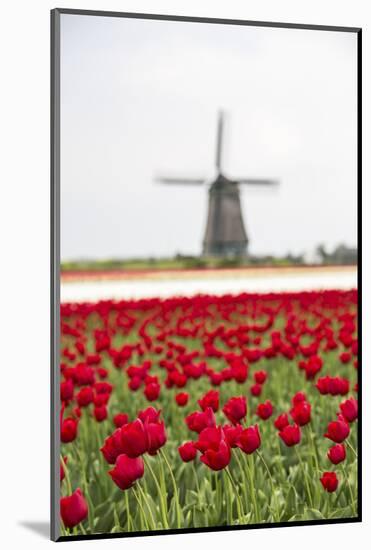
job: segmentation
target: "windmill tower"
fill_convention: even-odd
[[[223,174],[221,166],[222,154],[223,130],[224,121],[223,112],[219,111],[218,120],[216,158],[215,165],[217,174],[216,179],[209,183],[209,188],[208,212],[202,252],[203,256],[242,258],[247,256],[248,239],[242,215],[239,184],[258,185],[264,185],[268,186],[276,184],[276,180],[264,179],[230,179]],[[158,181],[168,184],[191,184],[200,185],[208,182],[203,179],[160,177]]]

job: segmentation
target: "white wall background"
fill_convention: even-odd
[[[1,244],[0,321],[1,347],[0,403],[1,407],[0,498],[1,542],[4,548],[43,548],[53,544],[25,525],[31,522],[47,523],[49,514],[49,196],[49,10],[56,5],[49,0],[20,0],[2,5],[0,24],[1,79],[0,94],[1,145],[2,157],[0,165],[1,198],[0,203]],[[320,24],[364,26],[364,96],[366,100],[364,115],[364,281],[371,279],[368,235],[371,231],[371,218],[367,216],[366,205],[371,204],[369,151],[370,147],[370,112],[369,103],[371,75],[369,27],[371,20],[367,0],[279,0],[224,1],[216,0],[137,0],[129,1],[119,0],[66,2],[61,0],[58,7],[165,13]],[[365,399],[364,416],[365,434],[363,439],[364,449],[364,524],[249,531],[232,533],[199,534],[185,536],[70,543],[79,548],[171,549],[176,545],[179,549],[232,546],[279,550],[325,548],[347,549],[353,547],[365,548],[371,537],[370,515],[371,497],[370,439],[369,434],[370,410],[370,378],[368,366],[370,359],[370,296],[367,284],[364,289],[364,391]]]

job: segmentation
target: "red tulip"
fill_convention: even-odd
[[[340,354],[339,358],[342,363],[345,364],[349,363],[351,359],[352,358],[350,353],[348,352],[344,352]]]
[[[108,414],[107,407],[104,405],[97,407],[94,408],[94,416],[97,421],[100,422],[104,421],[107,418]]]
[[[286,446],[290,447],[295,445],[299,443],[301,439],[301,433],[300,428],[299,426],[295,424],[296,425],[289,425],[279,432],[279,436],[285,444]]]
[[[320,479],[324,489],[328,492],[330,493],[335,492],[338,486],[338,480],[337,476],[335,472],[325,472]]]
[[[108,370],[104,368],[100,367],[101,368],[97,368],[97,371],[99,376],[102,380],[108,377]]]
[[[315,355],[311,355],[305,367],[305,371],[307,380],[311,380],[315,378],[315,377],[322,368],[323,364],[323,360],[319,356]]]
[[[292,408],[290,412],[291,416],[296,424],[303,426],[307,424],[311,421],[311,405],[305,401],[301,401]]]
[[[215,412],[217,412],[219,408],[219,392],[216,390],[209,390],[199,401],[198,399],[198,403],[203,411],[204,411],[209,407]]]
[[[67,380],[60,383],[60,392],[61,400],[67,402],[73,399],[74,389],[74,384],[72,379]]]
[[[148,401],[155,401],[159,397],[160,391],[160,386],[157,382],[154,382],[147,384],[145,388],[144,393]]]
[[[67,418],[62,421],[61,430],[61,441],[64,443],[68,443],[74,441],[77,436],[78,428],[78,422],[76,419],[72,418]]]
[[[118,413],[113,417],[113,421],[116,428],[119,428],[128,423],[128,415],[124,413]]]
[[[104,444],[100,449],[106,461],[110,464],[115,464],[116,460],[119,455],[123,453],[123,449],[121,441],[121,429],[117,429],[113,434],[106,438]]]
[[[343,444],[336,444],[330,448],[327,454],[327,456],[332,463],[336,465],[345,460],[346,456],[346,452],[345,445]]]
[[[185,462],[189,462],[195,459],[197,455],[197,450],[193,442],[190,441],[185,443],[178,448],[178,451],[180,456],[184,463]]]
[[[85,407],[92,403],[94,395],[93,392],[92,388],[89,386],[85,387],[84,387],[77,393],[76,398],[79,407]]]
[[[353,398],[349,398],[351,399],[346,400],[340,404],[340,408],[342,416],[344,417],[346,421],[351,423],[351,422],[355,421],[358,417],[358,403],[356,399]]]
[[[339,417],[338,421],[333,421],[328,424],[327,431],[325,436],[336,443],[341,443],[349,436],[350,430],[348,423],[343,420]]]
[[[79,488],[69,496],[63,497],[60,500],[60,511],[63,522],[65,527],[72,528],[87,518],[88,514],[88,507],[85,499],[80,489]]]
[[[263,385],[266,380],[268,375],[266,371],[262,370],[263,371],[258,371],[254,373],[254,378],[256,383],[261,385],[262,383]]]
[[[231,459],[231,451],[229,446],[223,438],[219,445],[217,451],[211,448],[207,449],[205,453],[199,459],[212,470],[217,471],[224,469],[229,463]]]
[[[189,394],[185,392],[181,392],[181,393],[176,394],[175,399],[177,404],[181,407],[185,406],[188,402],[189,396]]]
[[[131,458],[124,454],[118,455],[118,457],[114,468],[108,472],[112,479],[115,483],[121,490],[125,490],[129,488],[133,485],[135,481],[141,478],[144,474],[144,463],[142,457]]]
[[[304,392],[298,392],[293,396],[292,401],[293,406],[297,405],[301,402],[306,401],[306,396]]]
[[[94,389],[97,395],[98,394],[111,394],[113,390],[113,386],[110,383],[103,381],[99,382],[95,382],[94,385]]]
[[[274,426],[280,431],[282,431],[285,427],[289,425],[289,421],[288,416],[286,413],[283,413],[277,417],[274,422]]]
[[[272,403],[268,400],[264,403],[259,404],[257,408],[256,413],[262,420],[266,420],[270,418],[273,413],[273,408]]]
[[[199,412],[197,411],[189,415],[184,419],[189,429],[198,433],[199,433],[204,429],[208,427],[215,427],[215,419],[213,411],[210,406],[203,412]]]
[[[158,422],[161,412],[161,410],[157,410],[153,407],[149,407],[144,410],[140,411],[138,414],[138,418],[144,423],[147,421],[151,423],[155,423]]]
[[[243,428],[241,424],[238,424],[234,425],[226,425],[222,427],[223,433],[225,438],[227,442],[231,448],[235,448],[237,447],[237,443],[241,434],[243,430]]]
[[[152,455],[156,454],[159,449],[166,443],[167,438],[164,424],[163,422],[157,423],[151,423],[147,421],[144,425],[148,441],[148,453]]]
[[[121,442],[121,446],[124,452],[127,456],[131,458],[135,458],[143,454],[147,451],[148,447],[148,440],[146,431],[142,421],[138,419],[125,425],[120,429]]]
[[[255,384],[250,387],[250,392],[252,396],[256,397],[260,396],[262,392],[263,386],[259,384]]]
[[[261,444],[261,439],[258,425],[255,425],[243,430],[238,440],[237,445],[241,450],[247,454],[251,454],[259,448]]]
[[[128,381],[128,386],[131,391],[137,391],[142,384],[142,380],[140,377],[136,376],[132,378],[131,378],[129,382]]]
[[[229,399],[222,409],[226,417],[234,424],[238,423],[246,416],[247,410],[246,397],[242,396],[238,397],[233,397]]]
[[[203,453],[208,449],[218,450],[221,440],[224,439],[224,435],[222,431],[221,427],[208,427],[203,430],[199,435],[198,440],[194,444],[195,447]]]

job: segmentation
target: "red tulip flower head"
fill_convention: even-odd
[[[286,413],[283,413],[277,417],[274,422],[274,426],[280,431],[282,431],[285,427],[289,425],[289,421],[288,416]]]
[[[210,406],[203,412],[199,412],[197,411],[189,415],[184,419],[189,429],[198,433],[201,433],[202,430],[208,427],[215,427],[215,419],[213,411]]]
[[[195,459],[197,455],[197,449],[194,444],[194,443],[190,441],[185,443],[178,448],[178,451],[181,458],[183,462],[189,462]]]
[[[161,410],[158,410],[151,406],[143,410],[138,413],[138,418],[144,423],[148,420],[149,422],[154,423],[158,422],[161,412]]]
[[[118,455],[118,457],[114,468],[108,472],[112,479],[115,483],[121,490],[125,490],[131,487],[134,483],[134,482],[142,477],[144,473],[144,463],[142,457],[131,458],[124,454]]]
[[[147,450],[150,455],[155,455],[160,448],[166,443],[167,438],[164,424],[163,422],[153,423],[146,421],[144,425],[148,441],[148,445]]]
[[[94,401],[93,400],[94,396],[92,388],[89,386],[85,387],[83,387],[78,393],[76,396],[76,399],[79,407],[85,407]]]
[[[128,415],[124,413],[118,413],[113,417],[113,421],[116,428],[119,428],[128,423]]]
[[[115,464],[116,460],[119,455],[123,453],[123,449],[121,441],[121,429],[117,429],[113,434],[106,438],[104,444],[100,449],[106,461],[110,464]]]
[[[250,392],[253,397],[257,397],[261,395],[263,387],[261,384],[255,384],[250,387]]]
[[[264,384],[267,378],[267,372],[262,370],[263,371],[258,371],[254,373],[254,378],[256,383],[261,385]]]
[[[306,396],[304,392],[298,392],[293,396],[292,401],[293,406],[297,405],[301,402],[306,401]]]
[[[145,453],[148,449],[148,439],[146,431],[143,422],[139,419],[136,420],[125,425],[120,429],[121,441],[121,447],[123,451],[127,456],[131,458],[135,458]]]
[[[335,491],[337,491],[336,490],[338,486],[338,480],[337,476],[335,472],[325,472],[320,479],[321,482],[323,487],[327,492],[331,493]]]
[[[231,451],[229,446],[223,437],[220,442],[216,450],[212,448],[206,450],[204,454],[200,457],[201,461],[211,469],[217,471],[224,469],[229,463],[231,459]]]
[[[295,424],[296,425],[290,425],[286,426],[283,430],[279,432],[279,436],[285,444],[286,446],[290,447],[295,445],[299,443],[301,439],[301,433],[300,428],[299,426]]]
[[[145,388],[144,393],[148,401],[154,401],[158,399],[160,392],[160,385],[156,382],[152,382],[148,384],[147,384]]]
[[[239,397],[234,397],[230,398],[223,408],[223,411],[226,417],[234,424],[238,423],[246,416],[247,410],[246,397],[241,396]]]
[[[259,404],[257,408],[256,413],[262,420],[266,420],[270,418],[273,413],[273,408],[272,404],[268,399],[266,402],[262,403]]]
[[[340,408],[342,416],[344,417],[347,422],[354,422],[358,417],[358,403],[356,399],[352,398],[346,400],[340,404]]]
[[[178,406],[182,407],[186,405],[187,405],[189,398],[189,394],[185,392],[180,392],[182,393],[178,393],[175,397],[176,402],[178,405]]]
[[[290,412],[291,416],[296,424],[303,426],[307,424],[311,421],[311,405],[305,401],[301,401],[292,408]]]
[[[247,454],[251,454],[259,448],[261,444],[261,439],[258,425],[254,425],[256,426],[251,426],[244,430],[242,432],[238,440],[237,445],[241,450]]]
[[[222,427],[223,433],[227,442],[231,448],[236,448],[238,445],[238,441],[241,434],[243,430],[243,428],[241,424],[237,424],[235,425],[226,425]]]
[[[88,507],[85,499],[80,489],[79,488],[74,491],[72,495],[66,497],[62,497],[60,501],[60,511],[63,522],[65,527],[72,528],[84,520],[88,515]]]
[[[94,408],[94,416],[97,421],[100,422],[104,421],[107,417],[108,415],[108,413],[106,405],[101,405],[103,406],[98,406]]]
[[[350,430],[348,423],[343,419],[339,416],[338,421],[333,421],[328,424],[327,431],[325,437],[337,443],[341,443],[349,436]]]
[[[332,463],[336,465],[340,463],[345,460],[346,456],[346,452],[345,445],[343,444],[336,444],[330,448],[327,454],[327,456]]]
[[[78,426],[78,422],[76,419],[72,418],[67,418],[62,421],[61,430],[61,441],[64,443],[68,443],[74,441],[77,436]]]
[[[215,390],[209,390],[200,400],[199,398],[198,403],[203,411],[204,411],[209,407],[215,412],[217,412],[219,408],[219,391]]]
[[[204,429],[199,435],[198,440],[194,444],[197,449],[203,453],[208,449],[218,450],[221,440],[225,438],[221,427],[210,427]]]

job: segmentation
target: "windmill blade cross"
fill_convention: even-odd
[[[223,134],[224,118],[223,111],[219,111],[218,121],[217,136],[216,160],[216,168],[218,173],[222,172],[221,171],[221,164],[222,146]]]
[[[201,184],[205,183],[205,179],[201,178],[174,177],[157,177],[156,176],[155,181],[159,183],[170,184],[178,184],[197,185],[201,185]]]
[[[257,185],[263,185],[267,186],[278,185],[279,181],[278,180],[270,179],[266,179],[248,178],[244,178],[242,179],[236,179],[235,181],[240,184]]]

